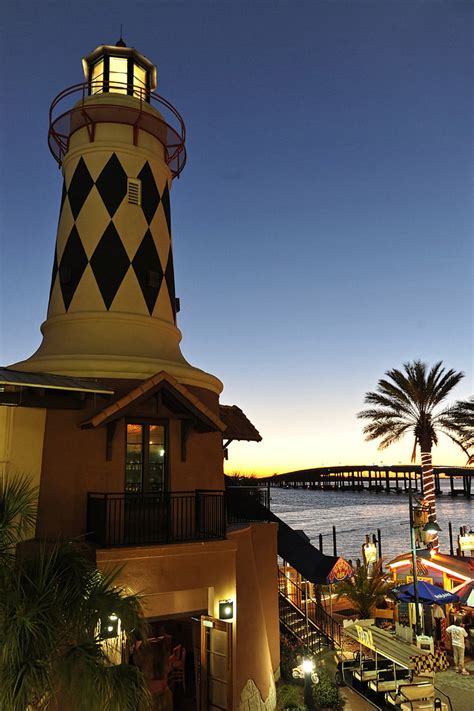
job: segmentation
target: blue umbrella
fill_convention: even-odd
[[[418,598],[420,603],[429,604],[444,604],[458,602],[460,597],[439,587],[423,581],[418,581],[417,587],[418,591]],[[415,592],[413,583],[406,584],[398,586],[392,590],[398,600],[404,602],[415,602]]]

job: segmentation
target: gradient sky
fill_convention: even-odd
[[[115,44],[122,22],[124,39],[158,65],[158,91],[176,105],[187,125],[188,164],[171,192],[177,294],[181,300],[182,351],[190,362],[220,377],[225,385],[221,402],[240,405],[264,437],[261,444],[231,444],[227,471],[270,473],[321,465],[409,461],[412,445],[410,438],[384,452],[363,440],[362,423],[354,417],[384,371],[418,357],[430,363],[440,360],[467,375],[454,392],[455,399],[469,396],[473,389],[473,6],[471,2],[358,2],[198,0],[118,2],[8,1],[3,6],[0,51],[2,61],[1,170],[1,361],[7,365],[30,355],[40,343],[39,326],[46,314],[62,180],[46,144],[49,104],[60,90],[83,80],[81,58],[101,43]],[[446,444],[435,452],[435,463],[465,464],[465,457]]]

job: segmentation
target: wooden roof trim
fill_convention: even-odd
[[[258,442],[262,441],[261,435],[242,410],[237,405],[220,405],[220,415],[222,420],[225,424],[226,428],[223,435],[231,441],[235,440],[244,441],[253,441]]]
[[[100,411],[95,416],[79,424],[83,428],[94,428],[107,423],[110,420],[118,418],[125,408],[140,399],[145,399],[147,395],[151,396],[156,389],[162,384],[167,385],[181,395],[182,398],[193,406],[199,415],[212,423],[217,430],[223,431],[226,426],[222,420],[218,417],[197,397],[170,375],[164,371],[161,371],[141,383],[123,396]]]

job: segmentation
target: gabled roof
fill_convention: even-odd
[[[225,438],[231,440],[243,440],[260,442],[262,438],[258,431],[246,416],[240,408],[235,405],[220,405],[220,417],[226,426],[224,433]]]
[[[191,416],[200,424],[203,431],[221,431],[225,430],[225,424],[197,397],[170,375],[164,371],[160,371],[131,390],[81,424],[82,428],[93,428],[104,425],[125,415],[135,406],[148,399],[159,392],[163,392],[172,404]]]
[[[0,386],[12,386],[32,388],[50,389],[68,391],[85,392],[112,395],[113,391],[112,389],[92,380],[84,380],[69,376],[45,373],[23,372],[1,367],[0,370]]]

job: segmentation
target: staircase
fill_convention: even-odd
[[[280,624],[283,630],[292,635],[300,642],[306,646],[314,653],[320,652],[324,646],[341,646],[342,629],[338,622],[332,618],[320,604],[313,599],[306,600],[306,592],[305,588],[280,569],[279,574],[279,600]]]
[[[295,581],[280,568],[279,573],[279,597],[280,623],[283,630],[292,636],[314,653],[320,652],[323,646],[340,646],[342,634],[340,626],[315,599],[306,599],[306,579],[318,584],[326,584],[326,577],[338,557],[325,556],[278,517],[269,510],[269,494],[258,487],[226,487],[226,503],[228,522],[235,523],[255,521],[272,521],[278,524],[278,554],[294,568],[303,577],[303,582]],[[308,561],[312,562],[312,571],[308,566]]]

